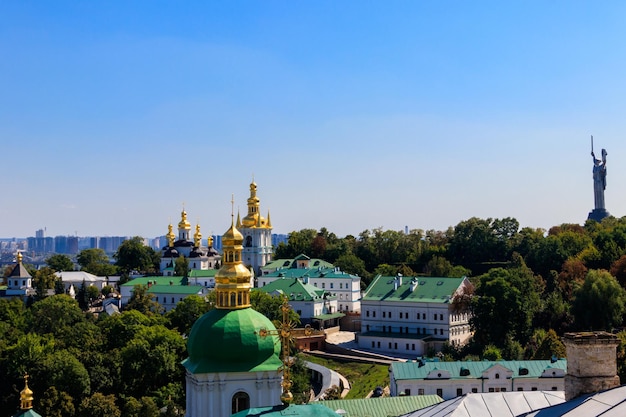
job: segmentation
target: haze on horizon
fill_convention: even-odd
[[[594,135],[596,154],[608,150],[606,208],[615,217],[626,215],[626,143],[623,139],[626,91],[626,4],[618,1],[593,2],[373,2],[361,1],[297,3],[268,1],[190,2],[135,1],[98,3],[9,1],[0,3],[0,134],[3,156],[4,197],[0,203],[0,237],[26,237],[45,227],[47,235],[111,236],[122,235],[152,237],[166,234],[168,222],[178,223],[183,203],[193,226],[199,221],[204,236],[224,233],[230,223],[232,193],[238,210],[244,215],[252,177],[257,183],[263,216],[270,210],[274,233],[325,227],[339,236],[356,235],[366,229],[445,229],[471,217],[516,218],[522,226],[547,228],[563,223],[583,223],[594,204],[589,135]]]

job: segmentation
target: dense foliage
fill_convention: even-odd
[[[558,339],[565,331],[588,330],[614,330],[623,327],[626,308],[626,218],[608,218],[599,223],[590,220],[583,226],[576,224],[563,224],[547,230],[520,227],[515,218],[483,219],[473,217],[445,231],[412,230],[407,233],[380,229],[366,230],[356,236],[338,237],[324,228],[319,231],[305,229],[290,233],[288,244],[280,244],[276,249],[275,259],[295,257],[301,253],[331,262],[345,271],[361,276],[365,288],[377,274],[394,275],[399,272],[405,275],[454,276],[469,276],[476,288],[468,304],[474,315],[471,323],[475,336],[471,344],[459,351],[448,346],[443,355],[452,359],[490,356],[508,359],[528,358],[547,355],[546,350],[551,349],[554,355],[563,355],[562,347]]]
[[[376,274],[392,275],[469,276],[476,288],[464,304],[474,312],[471,324],[475,337],[463,350],[448,345],[440,355],[445,359],[475,358],[542,359],[565,354],[559,337],[568,330],[621,330],[626,312],[626,218],[606,218],[602,223],[589,221],[584,226],[565,224],[547,230],[520,228],[516,219],[468,219],[445,231],[413,230],[407,233],[378,229],[340,238],[327,229],[292,231],[288,243],[276,247],[275,259],[295,257],[301,253],[331,262],[345,271],[361,276],[365,287]],[[184,371],[180,364],[186,355],[185,338],[197,318],[214,307],[211,298],[190,297],[166,314],[142,287],[137,287],[127,309],[121,314],[96,317],[84,310],[96,294],[90,294],[87,288],[75,300],[64,294],[46,296],[59,285],[53,272],[71,267],[64,257],[50,257],[48,267],[32,272],[37,295],[25,303],[17,299],[0,299],[0,417],[15,414],[25,371],[31,375],[29,384],[35,393],[35,407],[42,415],[65,417],[95,415],[95,408],[104,415],[157,416],[163,407],[172,415],[184,408]],[[158,266],[155,254],[145,249],[140,239],[131,239],[116,254],[115,266],[101,250],[80,251],[77,262],[82,269],[104,276],[119,269],[126,274],[135,270],[151,271]],[[274,320],[278,319],[280,300],[256,291],[250,296],[254,307]],[[626,332],[619,332],[618,364],[621,378],[626,377]]]

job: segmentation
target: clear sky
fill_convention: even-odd
[[[0,201],[0,237],[27,237],[45,226],[47,235],[164,235],[169,221],[178,222],[183,202],[193,225],[199,221],[204,235],[222,233],[229,227],[232,193],[238,210],[245,213],[251,178],[257,181],[262,213],[270,212],[275,234],[322,226],[341,236],[379,227],[396,230],[421,228],[443,230],[471,217],[516,217],[522,226],[547,228],[564,222],[583,223],[593,206],[592,162],[589,137],[594,134],[596,153],[608,149],[607,210],[618,217],[626,216],[626,2],[620,1],[228,1],[43,1],[9,0],[0,2],[0,142],[3,197]]]

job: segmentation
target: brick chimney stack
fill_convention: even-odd
[[[567,363],[567,373],[565,377],[565,396],[566,402],[583,394],[593,393],[620,386],[620,380],[617,374],[617,365],[616,356],[619,343],[618,339],[615,335],[605,332],[582,332],[580,333],[566,333],[563,338],[566,349]]]

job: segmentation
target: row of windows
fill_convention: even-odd
[[[437,321],[437,320],[441,321],[445,320],[442,313],[433,313],[433,320]],[[427,320],[427,316],[426,313],[421,313],[417,312],[416,315],[416,320]],[[392,318],[392,311],[382,311],[382,318]],[[409,312],[399,312],[399,319],[409,319]],[[374,319],[376,316],[376,312],[374,309],[371,313],[371,315]],[[370,310],[366,310],[366,317],[370,317]]]
[[[409,327],[399,327],[399,334],[411,334]],[[416,334],[421,335],[421,334],[425,335],[430,333],[427,332],[427,328],[416,328]],[[387,333],[393,333],[392,326],[382,326],[382,332]],[[444,329],[434,329],[432,334],[437,335],[444,335]],[[370,332],[370,325],[366,325],[366,331]]]
[[[162,297],[162,301],[160,301],[158,296],[156,296],[155,299],[156,302],[159,302],[163,304],[168,304],[167,297],[165,296]],[[176,301],[175,302],[175,297],[171,297],[171,302],[173,305]],[[183,298],[181,297],[180,296],[177,302],[183,301],[182,300]]]
[[[508,388],[504,387],[490,387],[487,392],[506,392]],[[463,396],[463,388],[456,388],[456,396]],[[436,393],[439,397],[443,397],[443,388],[437,388]],[[419,387],[418,391],[418,395],[424,395],[424,389]],[[404,391],[405,395],[411,395],[411,389],[405,389]],[[472,393],[477,393],[478,389],[473,387],[471,390]],[[551,389],[552,391],[556,391],[559,389],[554,385]],[[524,391],[523,387],[518,387],[516,391]],[[532,387],[530,391],[536,391],[539,389],[536,387]]]

